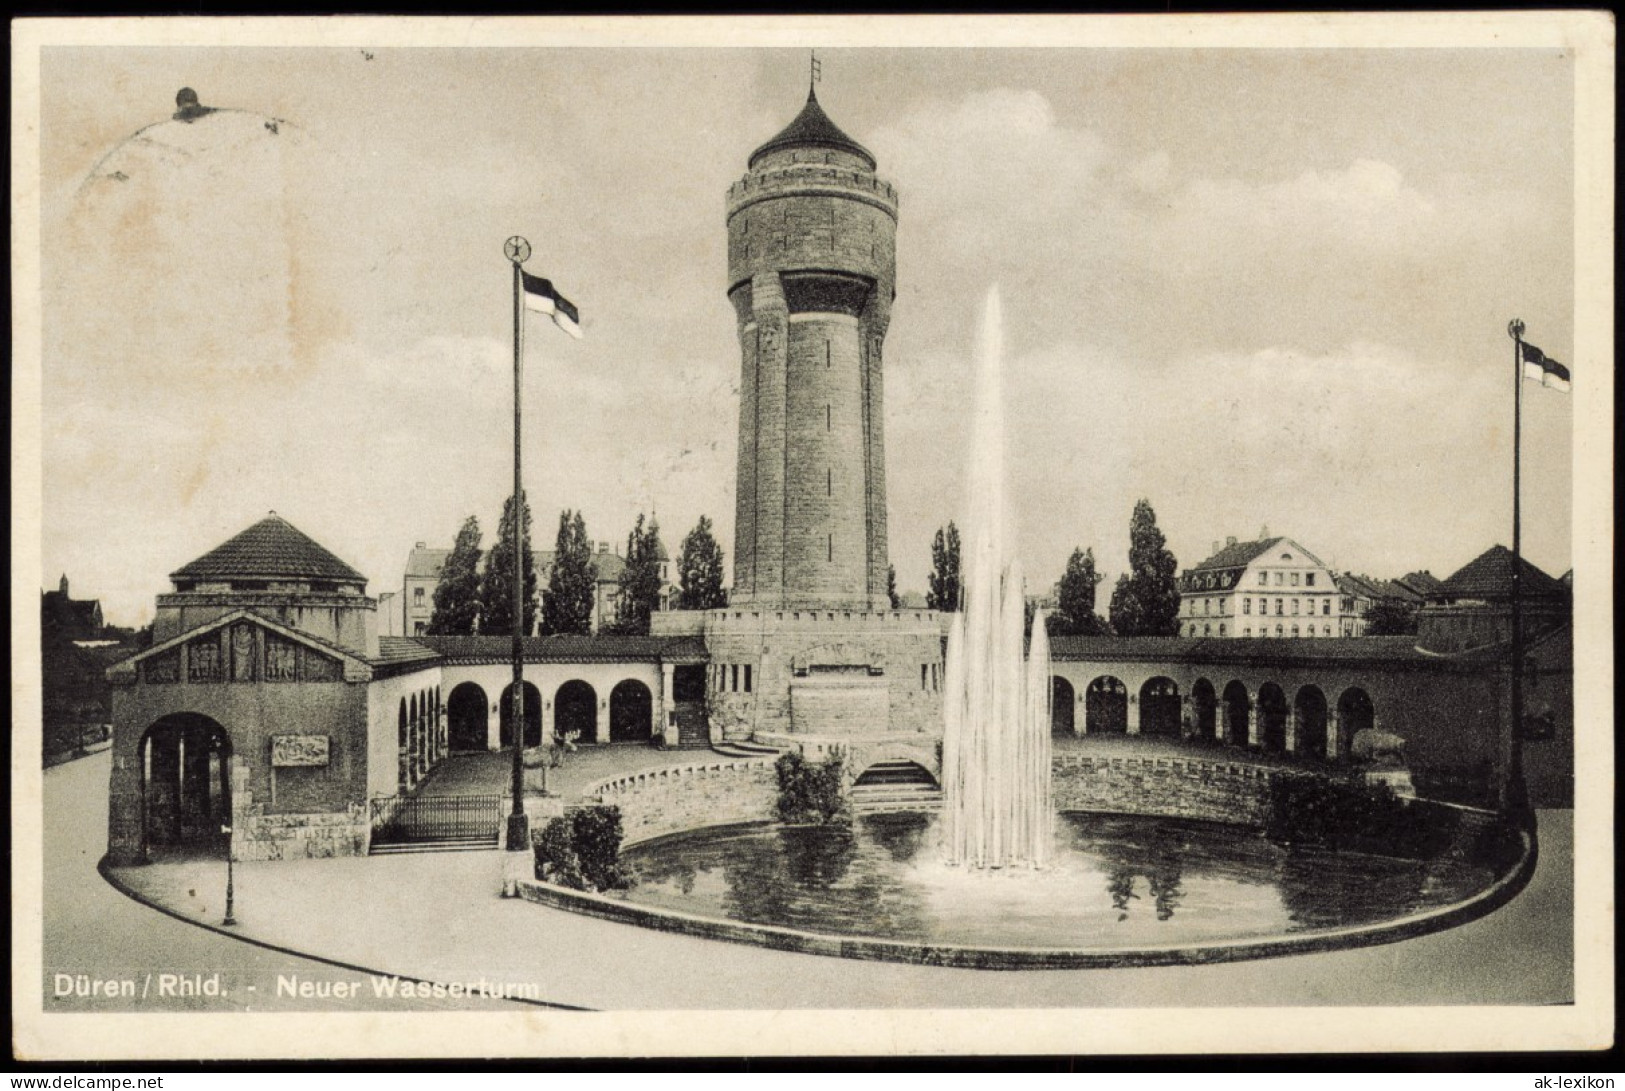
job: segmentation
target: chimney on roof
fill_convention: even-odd
[[[422,550],[426,548],[426,542],[420,541],[415,543],[415,549]]]
[[[1234,536],[1227,536],[1226,541],[1226,547],[1234,547],[1237,543],[1237,538]]]
[[[1210,555],[1216,555],[1220,550],[1220,544],[1218,540],[1213,540],[1212,542]]]
[[[61,577],[59,583],[59,591],[64,599],[69,598],[69,583],[68,578],[64,573]]]
[[[1261,527],[1259,534],[1259,540],[1264,540],[1270,537],[1268,525],[1264,523]]]

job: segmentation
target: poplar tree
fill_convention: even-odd
[[[651,518],[646,529],[644,517],[641,513],[628,537],[625,564],[620,575],[615,631],[622,634],[645,635],[649,632],[649,616],[659,609],[662,585],[660,565],[663,546],[659,538],[658,522]]]
[[[945,528],[939,528],[935,536],[932,547],[932,570],[929,580],[927,598],[928,607],[939,611],[956,612],[960,607],[961,583],[960,550],[960,535],[954,522],[950,521]]]
[[[1092,548],[1086,551],[1075,548],[1057,585],[1057,609],[1050,623],[1050,632],[1055,635],[1099,635],[1105,631],[1105,622],[1095,611],[1097,585],[1105,578],[1097,572]]]
[[[511,496],[505,501],[496,543],[487,555],[480,585],[480,631],[486,635],[512,635],[514,622],[513,599],[513,579],[516,563],[522,564],[523,602],[521,633],[527,635],[534,631],[537,606],[537,578],[530,544],[531,518],[528,502],[521,495],[520,520],[516,522],[514,500]]]
[[[1130,526],[1129,571],[1113,591],[1111,626],[1121,635],[1174,636],[1179,632],[1178,614],[1180,598],[1176,580],[1177,560],[1167,548],[1165,537],[1157,526],[1155,513],[1147,499],[1141,499],[1135,505]],[[1123,623],[1118,622],[1121,608]]]
[[[894,565],[888,565],[887,584],[887,591],[891,609],[895,610],[901,608],[902,602],[898,592],[895,569]]]
[[[679,559],[679,609],[700,610],[718,608],[726,605],[726,596],[723,589],[724,563],[723,551],[715,539],[711,519],[702,515],[696,525],[682,541]]]
[[[588,634],[591,630],[598,574],[581,512],[565,509],[560,515],[553,562],[543,600],[542,633],[546,635],[561,634]]]
[[[443,567],[433,595],[434,608],[427,626],[428,634],[472,634],[480,618],[481,598],[479,567],[482,535],[477,518],[471,514],[463,524],[456,538],[455,544]]]

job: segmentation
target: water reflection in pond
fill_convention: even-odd
[[[632,901],[690,913],[821,932],[970,945],[1015,946],[1133,946],[1269,936],[1312,929],[1372,923],[1464,898],[1493,881],[1493,869],[1454,857],[1421,862],[1280,846],[1248,830],[1168,819],[1074,814],[1058,816],[1054,865],[1041,872],[970,872],[945,866],[938,860],[935,819],[919,814],[865,816],[849,828],[769,827],[707,831],[630,849],[625,857],[641,876]]]

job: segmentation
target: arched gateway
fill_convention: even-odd
[[[484,750],[488,749],[489,711],[488,700],[484,690],[474,682],[463,682],[452,689],[447,702],[447,713],[449,721],[449,748],[453,751],[465,751]],[[531,700],[527,693],[527,703]]]
[[[154,848],[175,847],[224,853],[227,842],[225,828],[231,822],[230,739],[224,727],[209,717],[192,713],[177,713],[161,717],[146,730],[139,744],[138,757],[141,775],[142,847],[144,854]]]

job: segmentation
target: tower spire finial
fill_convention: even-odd
[[[816,50],[810,50],[809,101],[816,101],[815,85],[821,81],[821,64],[816,55]]]

